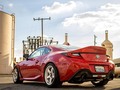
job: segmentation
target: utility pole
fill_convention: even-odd
[[[43,20],[51,20],[51,17],[47,18],[42,18],[38,17],[40,18],[35,19],[37,18],[33,18],[34,22],[36,20],[40,21],[38,20],[41,20],[41,45],[43,45]]]
[[[97,36],[95,34],[94,37],[94,45],[95,47],[97,43],[96,40]]]

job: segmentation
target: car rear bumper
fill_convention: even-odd
[[[109,80],[113,80],[114,76],[114,70],[112,70],[107,73],[93,73],[89,71],[91,70],[84,69],[82,70],[80,70],[72,76],[73,77],[69,79],[68,82],[71,83],[82,83],[86,81],[98,80],[105,79]]]

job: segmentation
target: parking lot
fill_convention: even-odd
[[[82,84],[72,84],[66,83],[68,82],[63,83],[62,87],[58,88],[47,88],[43,83],[35,82],[25,82],[22,84],[13,84],[11,75],[0,75],[0,90],[120,90],[120,80],[119,78],[115,78],[114,80],[109,82],[108,84],[103,87],[94,87],[90,82],[86,82]]]

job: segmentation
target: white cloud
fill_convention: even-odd
[[[108,10],[114,12],[112,11],[120,10],[120,4],[113,4],[109,3],[103,6],[101,6],[101,10]]]
[[[13,3],[9,3],[8,5],[9,7],[13,7]]]
[[[3,10],[3,5],[0,4],[0,10]]]
[[[74,1],[70,1],[67,3],[54,2],[52,6],[51,7],[47,6],[44,6],[43,8],[47,13],[56,14],[63,13],[64,12],[68,12],[74,10],[76,7],[76,2]]]
[[[105,29],[116,30],[116,31],[120,30],[120,4],[108,4],[110,3],[107,4],[103,6],[97,11],[91,11],[78,14],[74,14],[72,17],[68,18],[65,19],[63,23],[64,26],[68,26],[77,24],[78,25],[82,28],[87,27],[92,27],[96,33],[97,32],[98,32]]]
[[[22,56],[23,54],[22,47],[18,47],[20,48],[15,48],[15,58],[23,57]]]
[[[94,31],[90,33],[94,33],[93,32],[98,35],[97,41],[99,44],[99,45],[103,42],[104,38],[104,32],[105,30],[109,30],[109,38],[112,43],[113,43],[114,47],[114,57],[119,57],[118,54],[118,53],[120,49],[117,44],[119,44],[115,42],[120,42],[120,4],[111,4],[109,3],[105,5],[100,7],[99,10],[95,11],[91,11],[78,14],[75,14],[71,17],[65,19],[62,23],[64,26],[65,27],[69,27],[74,26],[76,29],[76,25],[78,26],[77,29],[78,27],[80,32],[80,30],[84,31],[87,30],[91,30]]]

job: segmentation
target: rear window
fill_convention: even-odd
[[[67,51],[79,49],[81,47],[74,46],[62,45],[57,45],[54,47],[60,48],[64,50],[69,50]]]

